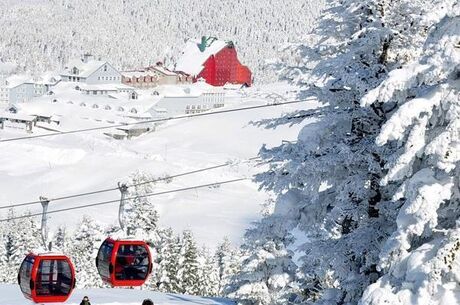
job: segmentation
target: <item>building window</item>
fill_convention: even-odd
[[[107,65],[104,65],[104,71],[107,71],[108,67],[107,69]]]

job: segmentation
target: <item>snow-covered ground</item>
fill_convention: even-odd
[[[0,206],[38,199],[41,194],[50,198],[77,193],[114,187],[132,173],[139,170],[147,172],[155,177],[174,174],[221,164],[230,160],[241,161],[256,156],[262,145],[275,146],[286,140],[295,140],[302,125],[284,126],[274,129],[253,126],[249,122],[269,118],[274,118],[294,110],[317,107],[312,101],[303,103],[172,121],[163,125],[155,132],[130,140],[120,141],[103,136],[101,131],[3,143],[0,152]],[[213,188],[208,188],[159,196],[150,197],[159,210],[161,226],[172,226],[175,230],[192,229],[199,243],[213,247],[227,235],[237,245],[241,242],[244,231],[254,221],[260,218],[261,205],[270,195],[258,190],[258,186],[249,180]],[[241,163],[237,165],[175,179],[170,184],[158,183],[154,192],[251,176],[263,168],[254,168],[254,164]],[[53,226],[64,224],[75,224],[84,213],[104,223],[116,223],[118,204],[114,204],[50,215],[50,221]],[[248,96],[232,103],[228,108],[266,104],[267,100],[261,97],[259,93],[268,91],[282,93],[294,89],[281,85],[249,90]],[[119,191],[50,203],[50,210],[59,209],[106,200],[119,199]],[[0,138],[27,135],[22,131],[7,129],[0,131]],[[40,204],[30,207],[32,212],[41,212]]]
[[[166,293],[159,293],[146,290],[122,289],[88,289],[82,290],[76,289],[65,304],[72,305],[78,305],[84,296],[88,296],[92,305],[140,305],[144,299],[150,298],[156,305],[168,305],[185,304],[208,305],[228,305],[235,304],[231,301],[226,299],[200,297],[185,295],[181,295]],[[35,304],[23,297],[18,285],[12,285],[0,284],[0,304],[5,305],[22,305]]]

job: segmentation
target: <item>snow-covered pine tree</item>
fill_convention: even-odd
[[[6,243],[7,239],[6,238],[6,233],[3,225],[0,229],[0,283],[2,283],[6,282],[6,276],[8,268],[8,265]]]
[[[378,141],[379,131],[393,110],[395,103],[374,103],[369,107],[360,107],[360,101],[369,91],[377,87],[387,76],[389,71],[399,67],[417,56],[430,30],[436,27],[436,20],[441,20],[457,1],[404,1],[376,0],[356,1],[331,1],[315,32],[307,37],[306,42],[291,46],[288,51],[297,58],[288,66],[280,64],[282,77],[302,86],[299,98],[315,96],[324,106],[314,111],[300,111],[296,114],[297,120],[290,115],[270,125],[297,122],[306,125],[300,133],[297,141],[271,149],[262,148],[261,155],[272,162],[271,169],[257,178],[265,188],[279,194],[273,215],[265,218],[259,225],[259,230],[268,243],[271,239],[270,232],[275,231],[275,246],[281,241],[280,249],[291,246],[293,241],[290,235],[296,229],[304,234],[296,234],[302,245],[296,250],[303,254],[299,271],[302,291],[299,295],[300,300],[318,304],[356,304],[366,287],[382,275],[379,256],[386,239],[394,229],[396,220],[389,217],[388,204],[392,202],[396,218],[398,206],[392,198],[397,186],[380,183],[388,173],[385,164],[392,162],[386,157],[398,152],[397,145],[380,146]],[[246,260],[242,270],[250,266],[251,260]],[[253,256],[260,250],[256,248],[249,253]],[[305,120],[314,116],[316,120]]]
[[[216,256],[212,255],[209,249],[205,247],[200,249],[199,258],[199,273],[198,282],[200,286],[199,291],[200,289],[199,296],[208,296],[210,297],[218,295],[218,287],[219,281],[218,268],[216,260]]]
[[[160,231],[161,240],[157,245],[158,253],[157,265],[158,263],[157,274],[153,276],[158,284],[159,290],[163,292],[180,293],[182,289],[181,282],[178,276],[181,241],[179,236],[175,235],[171,227]]]
[[[77,280],[77,286],[81,288],[88,287],[102,287],[103,285],[95,265],[95,257],[96,259],[98,249],[103,240],[102,228],[93,219],[88,216],[83,216],[83,217],[72,237],[71,243],[67,249],[67,255],[69,255],[75,265],[76,276]]]
[[[150,198],[145,196],[145,195],[153,192],[153,183],[149,182],[153,180],[153,177],[145,173],[137,172],[131,176],[129,184],[133,185],[128,190],[127,197],[134,199],[126,200],[125,207],[124,219],[127,233],[147,241],[153,244],[157,242],[159,239],[156,229],[157,229],[159,216],[157,211]]]
[[[432,22],[428,37],[418,52],[419,57],[403,67],[390,72],[387,79],[363,98],[362,105],[368,106],[378,103],[389,104],[394,109],[377,138],[377,144],[395,147],[395,152],[385,157],[387,172],[380,184],[394,190],[392,201],[381,204],[382,214],[395,223],[390,237],[386,242],[380,255],[380,267],[383,276],[366,290],[362,301],[362,305],[399,304],[455,304],[459,302],[458,285],[460,270],[460,186],[459,182],[460,140],[460,3],[456,1],[443,1],[436,11],[429,12],[424,18]]]
[[[225,296],[224,290],[230,283],[232,277],[239,272],[241,262],[240,259],[241,258],[237,249],[233,248],[230,241],[228,237],[224,237],[223,241],[219,244],[216,250],[215,257],[218,270],[218,296]]]
[[[39,252],[44,250],[42,246],[39,227],[36,221],[33,217],[27,217],[32,213],[26,212],[20,216],[25,216],[25,218],[7,221],[6,238],[7,266],[6,281],[9,283],[15,283],[17,278],[17,273],[22,262],[26,255],[31,252]],[[15,216],[14,212],[11,209],[8,214],[8,218],[14,218]]]
[[[243,304],[255,304],[259,305],[278,304],[287,304],[295,290],[295,275],[297,267],[292,261],[292,252],[287,250],[282,242],[275,237],[276,231],[271,225],[269,229],[260,224],[256,228],[249,230],[245,237],[249,240],[245,244],[243,248],[248,254],[242,262],[242,268],[238,272],[224,288],[224,291],[227,296],[238,300]],[[266,229],[272,230],[272,235],[268,239]]]
[[[181,293],[186,294],[195,295],[199,295],[200,291],[199,274],[198,249],[192,233],[190,230],[185,230],[182,235],[182,245],[180,255],[180,260],[179,269],[177,275],[180,281],[181,285]]]
[[[66,252],[66,246],[68,245],[67,234],[67,228],[64,226],[59,226],[55,234],[54,233],[54,237],[53,246],[52,244],[53,249],[58,250],[56,251]]]

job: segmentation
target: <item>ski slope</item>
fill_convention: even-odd
[[[157,131],[129,140],[120,141],[106,137],[99,131],[12,142],[4,142],[0,151],[0,206],[37,200],[42,195],[49,198],[114,187],[135,171],[144,171],[156,177],[175,174],[220,164],[235,160],[235,165],[198,174],[174,179],[170,184],[158,183],[154,188],[155,192],[252,176],[267,168],[241,162],[257,155],[263,143],[270,147],[279,145],[285,140],[295,140],[303,124],[269,129],[255,126],[249,122],[270,118],[275,118],[295,110],[318,107],[312,101],[296,104],[171,121],[159,127]],[[160,215],[160,225],[172,227],[177,230],[191,229],[199,243],[213,247],[227,235],[236,246],[241,243],[244,232],[252,222],[261,217],[261,206],[271,195],[258,190],[258,186],[249,180],[213,188],[208,188],[151,197]],[[62,225],[74,226],[85,213],[105,224],[117,223],[118,203],[103,206],[49,215],[52,228]],[[246,96],[232,101],[227,109],[265,104],[269,101],[263,97],[262,92],[276,92],[283,94],[294,88],[279,84],[249,90]],[[50,210],[65,208],[102,201],[119,199],[120,195],[118,191],[50,203]],[[27,134],[13,129],[0,130],[0,138],[8,138]],[[77,122],[81,124],[72,128],[85,128],[85,122],[62,117],[62,126]],[[41,212],[40,204],[30,207],[31,212]],[[5,216],[6,210],[0,210],[0,215]]]
[[[182,304],[197,305],[231,305],[235,303],[227,299],[201,297],[166,293],[161,293],[144,290],[124,289],[88,289],[84,290],[76,289],[65,304],[70,305],[79,305],[84,296],[88,296],[92,305],[140,305],[144,299],[150,298],[156,305],[178,305]],[[23,297],[18,285],[0,284],[0,305],[21,305],[36,304]],[[49,303],[52,304],[64,304],[62,303]]]

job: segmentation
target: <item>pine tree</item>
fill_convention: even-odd
[[[425,22],[430,22],[430,30],[426,29],[427,35],[419,35],[420,47],[413,61],[389,73],[388,78],[362,99],[362,106],[382,104],[393,109],[375,141],[379,146],[396,148],[384,158],[386,173],[381,182],[393,197],[391,202],[382,203],[381,210],[386,219],[395,223],[381,251],[379,267],[383,275],[365,291],[362,301],[363,305],[392,304],[454,304],[460,301],[455,288],[460,270],[458,259],[460,252],[460,231],[457,224],[460,214],[459,175],[460,148],[459,144],[460,108],[460,4],[455,1],[445,1],[433,11],[433,3],[422,9]]]
[[[230,241],[226,236],[223,241],[218,246],[215,254],[216,262],[218,270],[218,296],[225,296],[224,290],[230,283],[232,277],[239,272],[240,264],[240,258],[236,249],[232,248]]]
[[[153,180],[153,177],[144,173],[138,172],[132,175],[130,184],[134,185],[128,189],[127,198],[134,198],[126,201],[124,217],[125,224],[128,235],[132,235],[147,241],[154,243],[159,240],[157,232],[156,233],[159,218],[158,213],[150,200],[150,198],[145,196],[145,195],[153,192],[153,183],[149,182]]]
[[[3,228],[0,228],[0,283],[2,283],[6,282],[6,277],[8,266],[8,264],[6,244],[7,238],[6,240],[6,235]]]
[[[178,275],[177,275],[180,280],[181,286],[181,293],[185,294],[196,295],[200,294],[199,274],[198,251],[192,232],[188,230],[184,230],[182,237],[182,246],[181,248]]]
[[[27,212],[20,216],[25,216],[25,218],[7,221],[6,238],[6,242],[5,246],[6,250],[7,266],[6,281],[9,283],[15,283],[20,265],[28,253],[33,252],[41,252],[44,250],[41,244],[41,240],[39,228],[37,222],[32,217],[28,217],[31,212]],[[11,210],[8,215],[8,218],[12,218],[16,216]]]
[[[296,122],[304,124],[297,141],[269,149],[264,147],[260,154],[271,162],[271,170],[257,177],[263,188],[279,193],[273,214],[264,218],[257,226],[258,238],[249,240],[248,246],[259,240],[262,244],[251,249],[242,269],[250,275],[252,266],[261,259],[260,266],[273,256],[265,255],[268,249],[276,249],[281,258],[289,259],[290,255],[282,255],[294,242],[292,231],[301,231],[295,236],[304,243],[297,250],[303,255],[300,268],[301,290],[298,294],[298,300],[321,304],[356,304],[366,288],[380,277],[388,266],[380,261],[380,257],[385,257],[385,242],[401,218],[397,219],[399,206],[406,196],[393,197],[399,186],[385,183],[389,177],[414,173],[398,163],[407,162],[411,166],[420,167],[419,151],[420,143],[411,141],[411,137],[423,137],[424,120],[418,122],[412,134],[404,132],[389,145],[383,146],[385,137],[380,131],[389,133],[394,128],[404,131],[413,124],[411,116],[401,120],[410,126],[387,122],[395,108],[396,97],[412,96],[417,91],[411,86],[405,88],[400,78],[396,78],[394,88],[404,88],[393,93],[381,87],[381,98],[374,93],[360,105],[362,99],[391,75],[390,70],[399,68],[419,55],[429,32],[447,14],[456,14],[455,1],[408,1],[368,0],[364,1],[333,1],[325,12],[315,31],[307,36],[304,43],[293,45],[287,49],[296,59],[286,63],[279,61],[280,76],[301,87],[297,98],[315,97],[321,105],[320,109],[300,111],[290,117],[267,122],[269,127]],[[412,86],[422,77],[417,76],[424,72],[431,77],[437,74],[411,65],[408,69],[415,75],[409,78],[402,72],[403,80]],[[277,292],[271,288],[261,278],[249,279],[252,287],[260,284],[261,298]],[[449,195],[449,183],[444,188],[436,186],[439,196],[437,203],[443,202]],[[403,239],[391,240],[390,245],[402,244],[412,250],[411,244],[405,244],[407,235],[399,233]],[[397,146],[408,138],[407,155]],[[397,251],[388,251],[391,262],[394,253],[404,253],[396,246]],[[250,287],[243,281],[238,285],[242,289]],[[455,60],[450,60],[449,67],[456,67]],[[397,156],[402,156],[403,162],[399,162]],[[248,293],[248,298],[258,302]],[[408,113],[414,109],[407,106]],[[456,154],[446,153],[451,158]],[[433,216],[428,223],[433,224]],[[396,69],[394,74],[401,76]],[[456,75],[451,69],[450,75]]]
[[[77,229],[72,236],[71,244],[67,247],[68,251],[67,253],[71,258],[75,266],[77,282],[77,286],[82,288],[85,287],[102,287],[103,283],[99,276],[95,263],[95,257],[96,259],[98,249],[103,240],[102,229],[93,219],[88,216],[83,216],[83,217]]]
[[[217,296],[218,294],[219,277],[218,268],[215,255],[211,255],[210,250],[203,246],[199,254],[199,277],[198,282],[200,285],[200,289],[199,296]]]
[[[181,282],[178,276],[181,241],[179,237],[175,234],[171,228],[166,228],[168,229],[162,230],[160,243],[158,245],[158,267],[156,279],[160,291],[165,292],[180,293],[182,290]]]
[[[242,303],[263,305],[274,304],[287,304],[295,290],[294,283],[297,266],[292,261],[292,253],[284,248],[284,244],[280,242],[276,243],[272,241],[257,241],[253,238],[251,247],[245,246],[248,254],[242,262],[242,267],[226,286],[224,292],[229,297],[237,299]]]
[[[54,236],[53,250],[54,249],[55,249],[62,252],[66,252],[66,247],[68,242],[67,239],[67,228],[64,226],[59,226]]]

